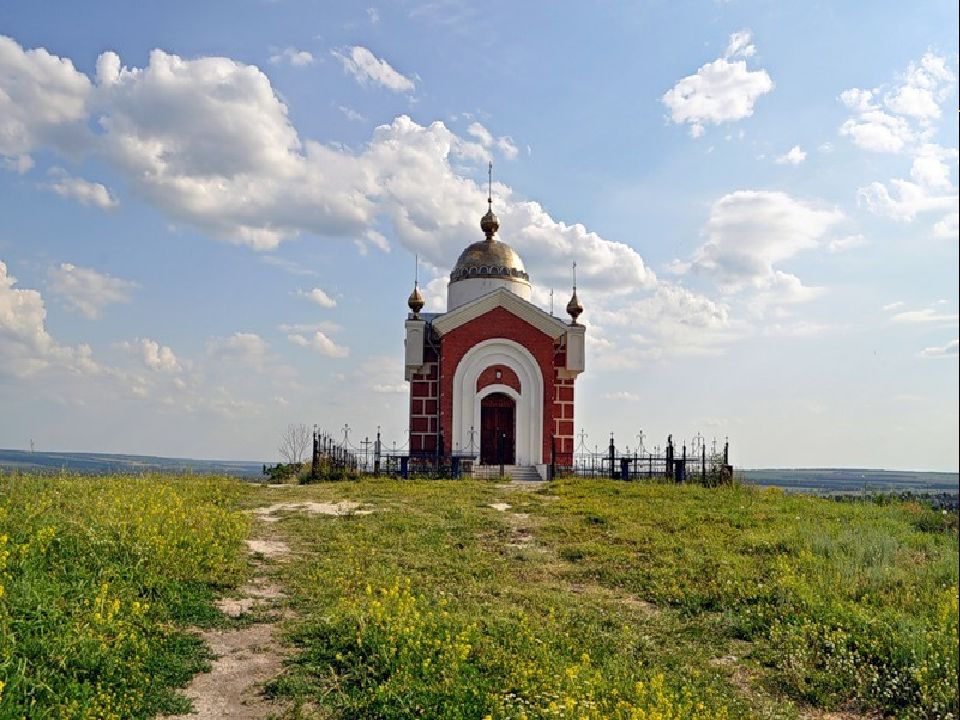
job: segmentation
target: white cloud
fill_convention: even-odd
[[[333,333],[341,331],[344,327],[332,321],[323,321],[312,323],[286,323],[278,325],[278,329],[282,332],[290,334],[296,334],[311,333],[318,330],[328,333]]]
[[[101,369],[93,360],[91,348],[86,343],[73,347],[59,345],[45,328],[46,310],[41,293],[35,290],[15,288],[16,278],[8,274],[6,264],[0,260],[0,375],[8,374],[17,377],[26,377],[51,367],[59,367],[75,374],[88,375],[99,373]]]
[[[489,130],[479,122],[475,121],[468,126],[467,130],[467,134],[475,138],[485,150],[497,149],[503,157],[510,160],[514,159],[518,156],[519,151],[512,139],[508,136],[502,136],[495,138]]]
[[[854,235],[849,235],[829,241],[827,245],[829,252],[834,253],[846,252],[846,251],[869,244],[869,242],[863,234],[856,234]]]
[[[50,291],[64,299],[68,307],[91,319],[95,319],[99,317],[103,308],[108,304],[129,302],[131,292],[137,287],[137,283],[101,273],[91,268],[78,267],[70,263],[62,263],[57,267],[51,269],[48,274]]]
[[[889,303],[882,306],[883,311],[891,311],[899,308],[905,305],[905,301],[894,301]]]
[[[347,106],[339,105],[338,108],[349,121],[356,122],[366,122],[367,118],[360,113]]]
[[[812,287],[804,285],[798,277],[790,273],[775,270],[771,276],[760,283],[759,288],[751,298],[747,301],[746,306],[750,313],[759,318],[764,318],[771,314],[777,317],[783,317],[788,314],[784,307],[807,302],[823,294],[826,289],[819,287]]]
[[[795,145],[786,153],[776,158],[775,162],[778,164],[786,164],[799,165],[806,159],[807,153],[801,149],[799,145]]]
[[[376,128],[370,141],[359,153],[300,139],[268,78],[259,69],[222,57],[201,57],[189,61],[156,49],[145,68],[125,69],[116,53],[103,53],[97,62],[99,139],[94,151],[139,194],[168,215],[173,222],[189,224],[210,235],[265,251],[301,234],[354,240],[386,250],[390,245],[374,228],[381,222],[391,226],[399,242],[436,269],[448,263],[468,238],[479,235],[477,224],[487,189],[470,177],[469,162],[485,162],[489,154],[480,143],[458,136],[438,121],[423,127],[404,115]],[[637,253],[626,244],[609,241],[579,225],[555,220],[539,204],[521,199],[510,187],[498,182],[493,189],[503,237],[517,248],[536,282],[567,285],[570,262],[577,258],[584,287],[592,284],[619,292],[652,287],[657,280]],[[0,72],[0,85],[8,82]]]
[[[616,402],[620,401],[635,402],[640,401],[640,396],[636,393],[628,391],[617,391],[615,392],[608,392],[603,395],[604,399]]]
[[[638,300],[612,303],[601,295],[583,298],[590,327],[589,337],[591,355],[596,355],[600,367],[631,367],[645,360],[658,359],[670,355],[715,354],[741,334],[743,328],[731,318],[728,306],[677,285],[661,282],[652,294]],[[607,336],[612,328],[619,339],[615,344],[608,340]]]
[[[773,81],[764,69],[749,71],[745,60],[730,60],[735,56],[750,57],[755,53],[755,47],[749,43],[750,31],[742,31],[731,36],[726,55],[700,67],[696,74],[685,77],[662,96],[661,100],[670,110],[670,117],[673,123],[689,123],[692,137],[703,135],[705,123],[718,124],[742,119],[751,116],[756,99],[774,89]]]
[[[951,86],[956,82],[956,76],[946,66],[946,58],[927,52],[918,63],[911,63],[903,77],[900,85],[884,95],[884,103],[891,110],[899,114],[910,116],[922,120],[938,119],[941,115],[940,104],[948,97]]]
[[[146,367],[159,372],[175,374],[180,373],[184,368],[171,348],[149,338],[140,338],[133,343],[121,343],[122,347],[138,355]]]
[[[960,316],[956,313],[944,313],[939,311],[932,307],[928,307],[917,310],[909,310],[899,312],[891,316],[891,322],[904,324],[925,325],[954,326],[960,322]]]
[[[933,230],[934,237],[942,239],[948,239],[957,240],[960,235],[960,213],[954,212],[948,214],[934,225]]]
[[[379,23],[381,19],[378,11],[375,7],[371,7],[366,10],[368,17],[370,23],[375,25]]]
[[[58,168],[54,168],[49,172],[57,179],[53,182],[40,184],[40,187],[53,191],[62,197],[73,199],[85,205],[91,205],[106,209],[116,208],[120,204],[103,184],[69,176],[66,172]]]
[[[271,56],[270,63],[276,65],[285,63],[295,67],[303,67],[313,63],[316,60],[310,51],[300,50],[292,47],[288,47]]]
[[[492,134],[480,122],[472,122],[467,129],[467,133],[475,138],[485,147],[489,147],[494,141]]]
[[[751,31],[746,29],[731,34],[725,53],[725,57],[735,57],[739,56],[746,57],[751,57],[755,55],[756,49],[754,45],[750,43],[751,37]]]
[[[90,108],[92,85],[87,76],[75,69],[71,61],[50,54],[43,48],[24,50],[13,39],[0,35],[0,158],[5,160],[4,165],[23,173],[33,165],[29,155],[38,146],[52,146],[61,150],[75,149],[84,142],[87,135],[85,124]]]
[[[235,332],[229,337],[215,337],[210,339],[207,344],[207,350],[209,354],[220,359],[237,361],[259,369],[263,367],[268,348],[267,343],[258,334],[249,332]]]
[[[298,291],[299,295],[324,308],[330,309],[336,307],[337,303],[336,300],[329,296],[325,291],[318,287],[316,287],[308,291]]]
[[[386,60],[377,57],[368,49],[362,46],[355,46],[339,51],[332,51],[333,55],[341,61],[345,70],[355,78],[362,86],[371,82],[394,92],[410,92],[414,90],[415,86],[413,81],[393,68]]]
[[[927,347],[920,351],[919,355],[924,358],[956,357],[960,348],[960,340],[955,339],[942,346]]]
[[[775,270],[775,265],[792,257],[800,251],[816,247],[828,230],[844,218],[840,210],[820,208],[781,192],[742,190],[725,195],[713,204],[704,231],[708,239],[694,254],[690,264],[693,269],[713,276],[722,287],[735,290],[747,285],[763,289],[782,288],[792,284],[784,281],[788,276]]]
[[[339,345],[326,335],[323,331],[318,330],[311,336],[306,336],[302,334],[292,334],[288,335],[288,340],[294,344],[303,347],[309,348],[314,350],[322,355],[333,358],[346,358],[349,354],[349,348]]]
[[[906,120],[889,114],[879,109],[872,109],[844,122],[840,129],[841,134],[849,137],[858,146],[864,149],[876,152],[898,153],[915,140],[915,134]]]
[[[893,87],[885,91],[881,88],[869,89],[852,88],[843,91],[839,98],[855,115],[841,124],[840,133],[849,137],[858,146],[869,151],[896,153],[912,149],[917,142],[925,143],[931,134],[930,122],[941,117],[941,104],[949,97],[956,81],[955,75],[946,66],[946,58],[927,53],[916,63],[911,63],[907,70]]]

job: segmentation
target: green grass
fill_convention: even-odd
[[[187,701],[172,691],[208,665],[209,653],[199,639],[183,630],[188,626],[208,626],[224,621],[212,602],[220,591],[240,581],[246,569],[242,545],[250,520],[232,508],[245,488],[227,479],[112,476],[101,478],[71,476],[45,477],[0,474],[0,718],[147,718],[161,712],[186,711]]]
[[[367,480],[275,489],[216,479],[25,477],[0,477],[0,536],[4,535],[0,607],[0,717],[142,717],[183,707],[172,691],[207,661],[206,651],[183,628],[224,623],[211,601],[243,577],[242,542],[250,524],[241,510],[281,502],[357,500],[375,512],[335,517],[292,511],[259,530],[292,547],[293,555],[274,569],[297,616],[284,625],[291,652],[285,669],[268,690],[289,704],[288,717],[355,718],[799,718],[810,708],[883,714],[903,718],[957,718],[958,520],[912,503],[840,503],[748,487],[715,488],[601,481],[559,481],[534,492],[510,491],[486,482]],[[496,501],[512,505],[506,513],[488,507]]]
[[[274,684],[274,691],[308,707],[313,702],[322,718],[475,718],[796,717],[804,707],[874,711],[906,718],[940,718],[957,715],[957,537],[955,520],[914,504],[844,504],[746,487],[721,488],[577,481],[557,482],[538,492],[506,492],[486,482],[364,482],[298,488],[296,499],[364,501],[377,509],[372,515],[335,518],[290,514],[277,527],[299,549],[301,560],[289,564],[284,577],[301,617],[289,635],[297,651],[288,672]],[[495,500],[512,504],[508,514],[486,507]]]

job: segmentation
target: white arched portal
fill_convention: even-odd
[[[530,352],[520,344],[507,339],[495,338],[478,343],[466,353],[457,366],[453,381],[453,448],[462,450],[471,447],[470,428],[479,433],[481,399],[492,392],[502,392],[513,398],[516,404],[516,465],[542,464],[542,437],[544,382],[539,366]],[[500,384],[489,385],[477,392],[476,385],[480,374],[491,365],[505,365],[516,373],[520,382],[520,393],[508,386]]]

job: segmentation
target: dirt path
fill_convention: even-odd
[[[268,577],[270,566],[281,561],[291,551],[285,542],[267,539],[247,540],[249,551],[254,558],[254,574],[249,583],[241,588],[237,597],[220,599],[217,604],[222,613],[234,618],[250,613],[256,620],[249,626],[237,629],[203,631],[200,636],[216,657],[209,672],[197,675],[183,693],[193,702],[194,712],[174,717],[167,720],[212,720],[222,718],[242,720],[262,720],[282,709],[279,704],[266,699],[262,691],[263,685],[281,672],[284,653],[279,641],[278,621],[283,617],[281,606],[284,595],[282,589]]]

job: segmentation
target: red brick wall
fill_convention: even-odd
[[[476,388],[478,392],[489,385],[498,384],[506,385],[521,393],[521,386],[519,378],[511,368],[503,365],[494,365],[485,369],[477,379]],[[501,376],[498,380],[497,376],[498,371]]]
[[[525,347],[534,357],[540,368],[544,383],[542,456],[543,462],[550,463],[551,447],[550,432],[555,429],[554,419],[556,384],[554,367],[556,347],[552,338],[503,308],[499,307],[453,330],[441,338],[440,381],[440,425],[448,453],[452,436],[453,397],[452,384],[457,366],[466,353],[478,343],[488,339],[499,338],[512,340]],[[569,436],[573,437],[571,409],[570,429]],[[568,430],[564,424],[561,429]]]
[[[414,375],[410,380],[409,449],[411,453],[436,450],[437,434],[439,426],[439,365],[436,352],[428,346],[424,347],[424,366],[421,373]]]

